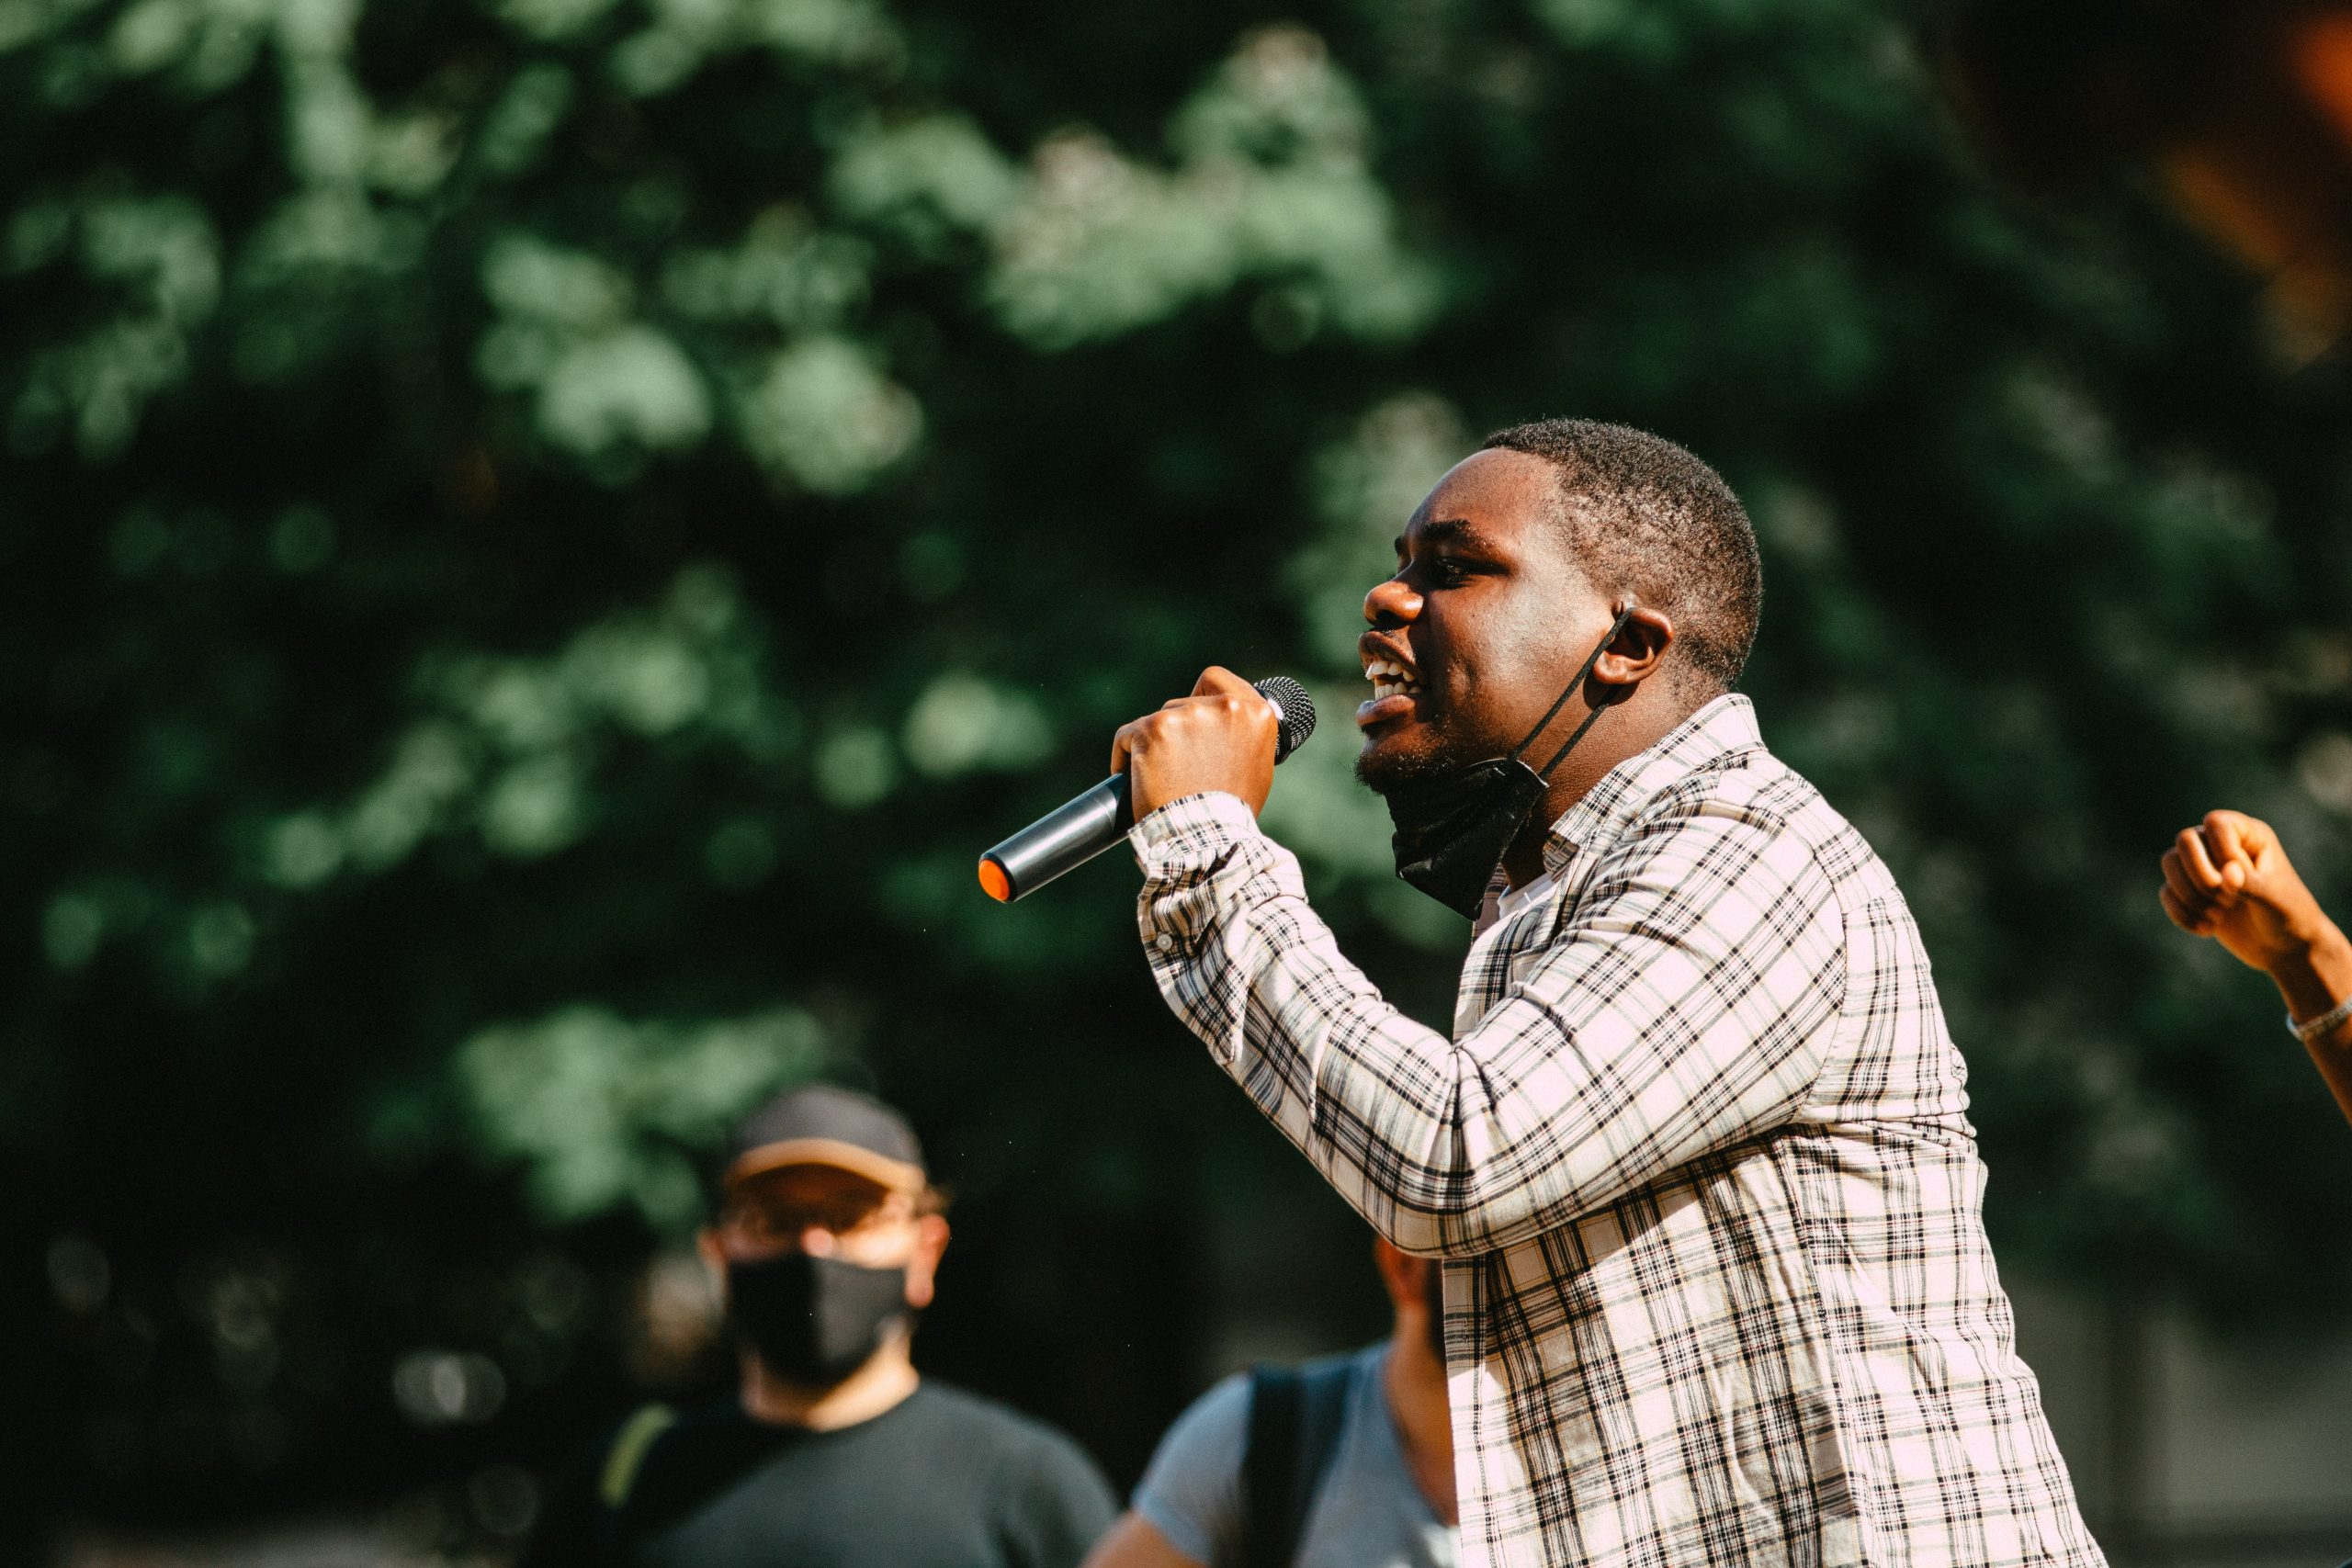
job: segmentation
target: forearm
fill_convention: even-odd
[[[1525,976],[1457,1041],[1405,1019],[1340,952],[1329,930],[1308,907],[1295,860],[1260,835],[1239,809],[1182,802],[1137,831],[1148,875],[1138,917],[1156,978],[1172,1007],[1240,1086],[1379,1233],[1408,1253],[1471,1257],[1512,1245],[1603,1207],[1690,1158],[1775,1124],[1803,1098],[1835,1017],[1843,950],[1834,899],[1809,859],[1780,867],[1797,881],[1747,887],[1752,928],[1666,930],[1696,863],[1767,865],[1766,857],[1709,852],[1713,838],[1752,829],[1718,823],[1690,827],[1679,854],[1636,853],[1610,882],[1609,907],[1532,958]]]
[[[1329,930],[1307,905],[1295,861],[1261,835],[1226,796],[1182,801],[1145,822],[1136,835],[1147,877],[1139,905],[1139,927],[1155,979],[1176,1015],[1202,1040],[1216,1061],[1382,1235],[1409,1251],[1439,1250],[1441,1211],[1459,1207],[1465,1188],[1453,1129],[1457,1106],[1455,1049],[1444,1037],[1403,1017],[1340,952]]]
[[[2300,1021],[2320,1017],[2352,995],[2352,943],[2334,923],[2321,917],[2319,927],[2307,941],[2272,964],[2268,971],[2293,1019]],[[2352,1121],[2352,1019],[2305,1043],[2307,1051],[2346,1118]]]

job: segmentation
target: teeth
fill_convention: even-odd
[[[1364,675],[1373,683],[1374,701],[1393,695],[1408,694],[1419,690],[1419,683],[1408,671],[1392,661],[1374,659],[1364,666]]]

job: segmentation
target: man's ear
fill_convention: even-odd
[[[909,1305],[920,1310],[928,1307],[933,1299],[936,1269],[950,1237],[949,1224],[944,1216],[934,1213],[922,1215],[916,1221],[917,1237],[908,1266],[905,1294]]]
[[[712,1279],[717,1298],[724,1307],[727,1298],[727,1278],[726,1258],[717,1229],[704,1227],[696,1234],[696,1251]]]
[[[1677,635],[1672,620],[1665,612],[1645,604],[1634,604],[1620,629],[1593,666],[1593,678],[1605,684],[1623,688],[1620,695],[1630,695],[1632,689],[1658,671]]]

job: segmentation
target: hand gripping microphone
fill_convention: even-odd
[[[995,846],[979,860],[978,879],[985,891],[996,900],[1009,904],[1090,860],[1117,843],[1133,826],[1126,773],[1114,775]],[[1279,764],[1313,731],[1317,715],[1306,691],[1293,679],[1278,676],[1255,682],[1255,689],[1274,706],[1279,719],[1275,760]]]

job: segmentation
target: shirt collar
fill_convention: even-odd
[[[1615,766],[1552,825],[1544,850],[1544,876],[1553,878],[1582,849],[1597,849],[1612,841],[1658,793],[1713,761],[1763,746],[1751,703],[1743,694],[1726,694],[1703,705],[1651,747]]]
[[[1510,887],[1507,882],[1501,883],[1495,900],[1495,916],[1498,920],[1507,920],[1522,908],[1547,897],[1554,885],[1554,874],[1548,868],[1544,873],[1522,886],[1515,889]]]

